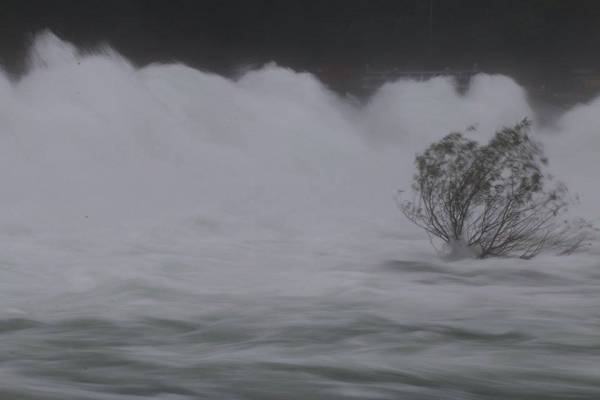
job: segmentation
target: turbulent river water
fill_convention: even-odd
[[[0,399],[169,399],[600,399],[600,253],[597,248],[568,257],[545,254],[532,260],[440,260],[420,231],[402,219],[394,203],[394,193],[410,183],[414,153],[449,131],[475,126],[474,137],[485,141],[497,128],[530,116],[536,123],[534,135],[544,143],[554,171],[582,198],[573,212],[597,222],[600,137],[596,131],[600,101],[577,106],[556,118],[551,127],[539,122],[522,88],[505,76],[476,75],[465,95],[457,93],[449,77],[422,82],[395,82],[384,86],[361,106],[329,91],[312,76],[271,65],[231,80],[176,64],[136,68],[110,49],[78,50],[46,32],[32,45],[29,71],[16,81],[0,76],[0,278]]]

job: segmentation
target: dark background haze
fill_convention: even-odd
[[[46,27],[63,39],[85,47],[108,43],[138,65],[159,61],[180,61],[199,68],[224,74],[233,74],[241,68],[260,65],[270,61],[314,73],[331,86],[345,90],[368,69],[435,70],[472,70],[508,74],[528,86],[565,85],[578,72],[593,73],[600,62],[600,1],[585,0],[432,0],[356,1],[342,0],[320,1],[293,0],[283,1],[255,0],[250,1],[122,0],[86,0],[24,1],[4,0],[0,6],[0,60],[7,71],[17,75],[24,68],[27,49],[33,35]]]

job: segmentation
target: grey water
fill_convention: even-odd
[[[599,264],[580,262],[581,267],[567,275],[544,271],[536,266],[497,264],[458,266],[454,263],[429,264],[421,261],[393,260],[374,266],[335,267],[324,274],[336,282],[321,295],[207,293],[199,294],[131,281],[109,290],[100,287],[96,294],[114,299],[127,298],[130,303],[149,301],[151,306],[137,308],[134,315],[108,317],[105,309],[79,316],[47,315],[43,318],[11,317],[0,320],[0,399],[216,399],[589,399],[600,398],[600,283]],[[57,300],[63,309],[83,300],[81,294]],[[299,275],[286,276],[308,285]]]

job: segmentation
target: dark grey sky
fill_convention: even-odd
[[[56,0],[52,1],[4,0],[0,6],[0,55],[5,68],[12,72],[18,71],[29,39],[34,32],[49,28],[68,41],[87,47],[105,41],[139,64],[155,61],[178,60],[203,68],[227,73],[242,64],[274,61],[297,68],[320,72],[325,76],[344,75],[344,71],[362,69],[365,65],[422,69],[435,68],[471,68],[475,63],[483,70],[524,76],[543,75],[551,76],[575,68],[596,68],[600,63],[600,0],[372,0],[368,1],[338,0],[321,1],[291,0],[202,1],[198,0]]]

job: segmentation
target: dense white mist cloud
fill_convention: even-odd
[[[375,94],[367,109],[369,127],[375,140],[386,142],[396,142],[419,147],[440,138],[449,132],[462,131],[471,126],[477,128],[476,139],[487,140],[498,127],[512,124],[526,117],[532,118],[534,114],[527,103],[525,91],[512,80],[504,76],[495,76],[480,74],[472,78],[466,93],[460,95],[452,78],[438,77],[424,82],[402,81],[386,84]]]
[[[424,82],[403,81],[385,84],[364,106],[354,105],[324,87],[314,76],[271,65],[247,72],[235,81],[177,64],[148,66],[139,70],[109,49],[83,53],[47,32],[40,35],[32,46],[29,71],[15,83],[0,75],[1,178],[4,186],[0,214],[0,226],[54,231],[102,227],[120,227],[196,215],[249,227],[250,231],[264,227],[302,232],[355,230],[370,224],[397,225],[400,220],[392,199],[395,189],[406,186],[412,172],[413,154],[447,133],[476,125],[475,137],[485,140],[498,128],[535,115],[527,103],[526,92],[511,79],[503,76],[476,75],[465,94],[459,94],[450,78],[437,78]],[[573,109],[560,118],[558,132],[545,132],[539,137],[548,142],[557,174],[571,177],[574,169],[597,166],[598,136],[594,131],[598,102]],[[581,178],[578,186],[593,186],[593,173]],[[585,195],[597,201],[598,192],[587,188]]]
[[[598,127],[600,112],[600,102],[597,98],[589,103],[576,106],[562,115],[553,127],[543,130],[542,135],[552,167],[558,177],[568,184],[569,189],[580,196],[581,204],[578,211],[589,219],[600,222],[600,212],[598,206],[600,202],[600,180],[597,169],[600,165],[600,131]]]

